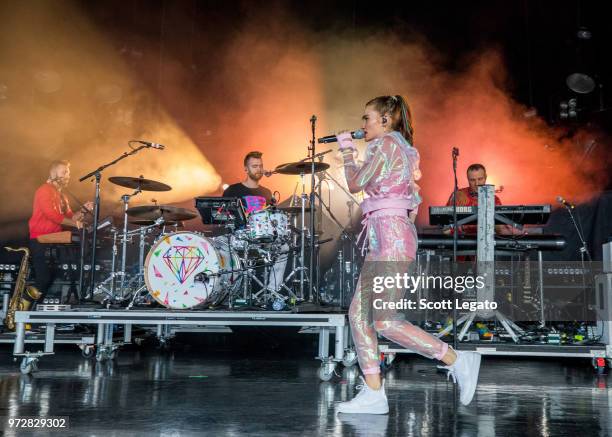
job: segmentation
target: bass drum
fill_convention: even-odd
[[[230,256],[230,252],[220,244],[197,233],[184,231],[163,235],[151,248],[146,259],[144,269],[145,281],[149,294],[162,305],[171,309],[190,309],[207,305],[216,305],[223,301],[230,292],[239,288],[241,283],[241,272],[228,273],[222,271],[240,269],[241,262],[237,255]]]

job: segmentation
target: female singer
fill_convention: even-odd
[[[354,147],[350,133],[344,132],[338,135],[339,148],[343,155],[345,174],[349,190],[354,193],[364,190],[368,196],[361,204],[365,237],[364,245],[368,250],[358,285],[349,309],[349,318],[360,367],[365,377],[361,390],[352,400],[339,404],[338,413],[357,413],[386,414],[389,410],[378,359],[377,332],[389,339],[426,357],[441,360],[459,385],[461,402],[465,405],[471,403],[476,387],[480,364],[480,354],[473,352],[455,351],[446,343],[407,321],[394,311],[378,311],[373,306],[373,298],[394,301],[401,297],[398,289],[387,290],[375,295],[364,271],[372,264],[382,263],[395,269],[405,269],[415,260],[417,245],[417,233],[413,223],[420,203],[419,188],[415,181],[420,178],[418,151],[413,146],[413,129],[410,109],[402,95],[376,97],[366,104],[363,119],[363,129],[368,143],[364,163],[360,168],[354,161]]]

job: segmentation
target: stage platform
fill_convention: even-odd
[[[605,365],[601,369],[601,362],[595,361],[599,358],[604,359],[607,367],[612,368],[612,346],[601,343],[583,345],[527,344],[472,342],[461,342],[458,346],[458,350],[473,351],[478,351],[481,355],[498,356],[531,357],[572,358],[585,358],[589,359],[596,370],[601,372],[605,370]],[[394,360],[396,354],[416,354],[415,352],[400,345],[383,339],[379,341],[379,350],[388,365]]]
[[[315,357],[321,361],[319,376],[322,380],[330,380],[339,361],[349,365],[355,364],[354,354],[347,350],[349,333],[346,315],[342,313],[309,313],[250,311],[215,311],[141,310],[100,310],[34,311],[17,311],[15,318],[17,326],[14,337],[13,355],[22,357],[21,370],[24,374],[37,370],[37,363],[43,355],[54,354],[54,345],[65,339],[56,336],[56,324],[94,325],[96,329],[95,342],[93,337],[89,337],[91,344],[84,343],[77,338],[73,340],[76,344],[80,344],[84,350],[94,350],[98,361],[111,360],[115,358],[120,347],[132,343],[132,330],[133,326],[155,327],[158,340],[163,344],[177,331],[202,332],[235,326],[295,327],[301,329],[315,328],[318,335],[318,355]],[[44,344],[43,350],[26,350],[26,344],[35,342],[26,332],[26,324],[37,326],[44,325],[44,340],[37,334],[36,341]],[[122,336],[119,341],[115,333],[117,325],[122,327]],[[335,336],[333,351],[330,355],[330,334]]]

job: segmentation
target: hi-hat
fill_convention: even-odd
[[[153,222],[160,218],[163,218],[165,223],[172,222],[176,222],[193,219],[193,218],[197,217],[197,213],[187,209],[163,205],[146,205],[142,206],[138,206],[127,209],[127,215],[131,217],[135,220],[151,221]]]
[[[291,175],[310,174],[312,171],[312,162],[293,162],[291,163],[281,164],[275,168],[274,173],[277,173]],[[321,162],[315,162],[315,173],[327,170],[330,166],[329,164]]]
[[[135,178],[135,177],[118,177],[110,177],[109,180],[112,183],[123,187],[135,189],[139,189],[143,191],[170,191],[172,188],[168,185],[157,181],[146,179],[142,177]]]

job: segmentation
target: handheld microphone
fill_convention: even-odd
[[[269,177],[273,175],[274,173],[275,175],[275,171],[273,171],[267,170],[263,172],[264,176]]]
[[[338,141],[336,135],[330,135],[324,137],[318,138],[318,143],[329,143],[336,142]],[[351,133],[351,137],[354,139],[362,139],[365,137],[365,133],[362,128],[352,132]]]
[[[575,205],[565,200],[563,197],[559,196],[558,195],[557,200],[558,202],[562,204],[568,208],[573,209],[575,208]]]
[[[134,140],[134,141],[142,144],[148,147],[156,149],[163,150],[165,149],[165,146],[161,144],[149,142],[138,140]]]

